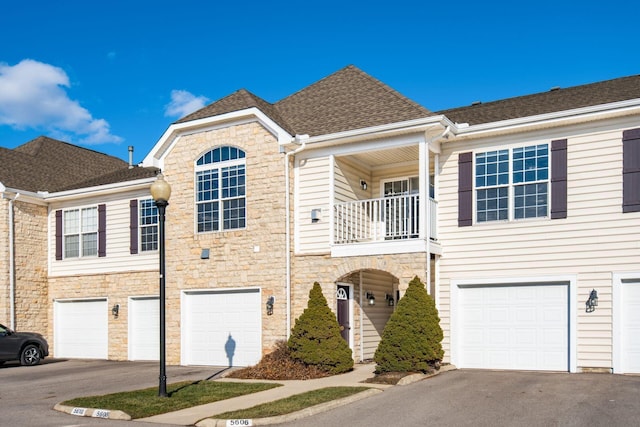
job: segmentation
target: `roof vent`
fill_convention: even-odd
[[[551,88],[550,91],[556,91],[560,89],[560,86],[555,86]]]
[[[471,105],[473,106],[478,105],[479,105],[483,102],[480,101],[474,101],[474,103],[473,101]]]

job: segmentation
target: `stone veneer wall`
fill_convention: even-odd
[[[16,330],[23,331],[40,332],[48,338],[52,335],[47,335],[48,327],[47,311],[49,306],[48,301],[47,276],[47,207],[24,202],[18,200],[14,202],[15,260],[15,278],[16,282],[15,297]]]
[[[167,338],[179,344],[180,336],[180,291],[191,289],[223,289],[246,287],[260,287],[262,292],[262,303],[263,351],[268,352],[278,340],[285,338],[286,313],[285,308],[286,267],[285,246],[285,200],[284,155],[280,153],[276,139],[256,122],[182,136],[165,159],[163,174],[172,187],[172,194],[166,216],[167,302]],[[218,232],[196,233],[194,182],[194,162],[203,154],[211,149],[224,145],[238,147],[246,152],[246,209],[247,221],[245,229]],[[276,298],[273,315],[267,316],[264,309],[266,298],[272,295]],[[202,249],[210,249],[210,259],[199,259]],[[179,363],[179,350],[175,356],[167,356],[168,363]]]
[[[120,304],[119,316],[116,318],[109,313],[108,317],[109,321],[108,328],[109,344],[108,342],[109,360],[128,360],[128,297],[133,296],[139,296],[158,295],[159,279],[157,271],[101,274],[92,275],[49,277],[49,296],[51,303],[48,308],[47,317],[49,321],[48,337],[53,337],[54,319],[54,306],[53,301],[57,299],[71,299],[108,298],[107,306],[109,311],[114,304]],[[179,337],[177,344],[174,339],[167,339],[167,363],[177,364],[179,360]],[[51,355],[55,355],[55,344],[51,338],[49,342]],[[171,307],[173,310],[176,301],[172,299]],[[168,300],[167,310],[170,306]]]
[[[294,257],[292,272],[292,310],[291,323],[292,327],[307,306],[309,294],[314,282],[319,282],[330,308],[335,312],[336,306],[336,281],[342,281],[354,283],[355,298],[354,311],[354,358],[359,362],[360,348],[360,335],[361,309],[358,304],[358,294],[360,290],[360,284],[350,278],[352,274],[362,270],[375,270],[387,272],[398,279],[399,283],[398,288],[403,295],[410,280],[417,276],[422,280],[426,281],[427,258],[425,253],[415,253],[411,254],[402,254],[333,258],[329,255],[307,255]]]

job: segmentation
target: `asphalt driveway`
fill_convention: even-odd
[[[124,362],[93,360],[64,360],[47,358],[42,365],[26,367],[13,363],[8,363],[0,366],[0,426],[36,426],[41,427],[78,426],[125,426],[130,427],[159,426],[156,424],[97,419],[78,417],[52,410],[54,404],[76,397],[102,394],[158,386],[159,362]],[[202,380],[221,372],[225,368],[167,366],[168,383]]]
[[[287,424],[293,426],[325,427],[329,425],[343,425],[352,427],[389,426],[513,426],[640,426],[640,376],[601,374],[587,374],[454,370],[405,386],[397,386],[371,397],[341,408]]]

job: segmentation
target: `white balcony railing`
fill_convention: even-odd
[[[343,244],[404,239],[418,239],[420,232],[420,228],[424,222],[419,221],[419,195],[404,195],[377,199],[361,200],[334,204],[334,244]],[[430,198],[430,239],[437,240],[436,230],[437,202]]]

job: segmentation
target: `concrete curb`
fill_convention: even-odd
[[[124,412],[119,410],[110,410],[91,408],[74,407],[58,404],[56,404],[53,409],[57,411],[66,413],[72,415],[83,417],[89,417],[107,419],[131,421],[131,416]]]
[[[367,390],[341,399],[334,400],[317,405],[292,413],[284,415],[272,417],[251,419],[252,425],[256,426],[261,425],[268,425],[289,422],[301,419],[345,405],[371,396],[383,392],[383,390],[375,388],[371,388]],[[206,418],[195,424],[198,427],[226,427],[227,419],[222,419]]]

